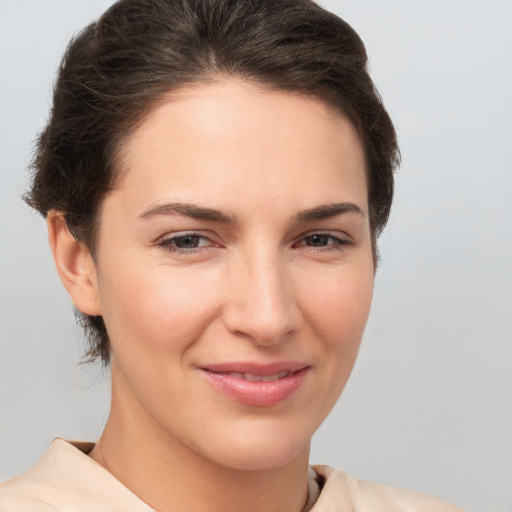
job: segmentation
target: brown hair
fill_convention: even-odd
[[[309,0],[120,0],[72,40],[63,58],[54,88],[53,105],[48,123],[39,137],[33,163],[33,182],[25,200],[45,216],[52,209],[62,211],[72,234],[94,254],[99,206],[105,194],[115,186],[117,174],[116,159],[123,143],[164,95],[187,84],[212,81],[221,76],[235,76],[274,89],[314,95],[347,115],[359,132],[367,157],[370,221],[374,250],[376,257],[376,239],[387,222],[393,195],[393,172],[400,159],[393,125],[367,72],[367,55],[361,39],[347,23]],[[88,336],[90,361],[99,355],[105,364],[109,361],[109,342],[103,319],[77,313]]]

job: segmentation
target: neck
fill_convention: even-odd
[[[254,470],[244,470],[224,466],[206,458],[165,431],[136,401],[133,395],[128,396],[113,385],[111,413],[101,438],[89,456],[103,466],[141,499],[160,512],[180,511],[195,512],[223,512],[227,510],[235,512],[301,512],[307,500],[309,445],[304,447],[291,461],[277,468]]]

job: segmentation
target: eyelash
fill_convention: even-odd
[[[308,239],[312,239],[314,237],[321,237],[335,242],[325,245],[321,245],[317,246],[313,245],[310,246],[299,244],[304,247],[307,247],[311,250],[316,252],[335,251],[341,251],[345,248],[353,245],[353,242],[347,238],[343,238],[332,234],[327,232],[314,232],[303,237],[299,240],[302,242]]]
[[[310,250],[316,252],[341,251],[345,248],[353,245],[353,241],[348,239],[337,236],[327,232],[314,232],[301,237],[298,242],[294,243],[294,247],[306,247]],[[157,245],[168,251],[181,254],[192,254],[200,251],[211,250],[213,247],[209,245],[184,248],[176,246],[178,242],[188,238],[195,242],[199,243],[203,241],[213,243],[210,238],[199,233],[193,232],[187,232],[185,233],[162,239]],[[324,245],[308,245],[301,243],[307,240],[311,241],[315,237],[323,237],[328,241],[335,242]]]
[[[157,244],[167,251],[183,254],[191,254],[192,252],[196,252],[200,250],[208,250],[213,247],[208,246],[183,248],[176,245],[177,241],[183,240],[189,238],[199,242],[202,241],[207,241],[212,242],[209,238],[205,236],[195,232],[189,232],[163,239]]]

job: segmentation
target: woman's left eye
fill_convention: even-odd
[[[163,239],[158,244],[167,250],[179,252],[187,252],[196,249],[204,248],[212,245],[211,240],[202,235],[194,233],[186,233],[182,235],[178,235]]]
[[[304,246],[308,247],[317,248],[338,249],[343,246],[349,245],[351,242],[347,239],[343,238],[327,233],[313,233],[302,238],[296,245],[299,246]]]

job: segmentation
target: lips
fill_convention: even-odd
[[[254,407],[271,407],[285,401],[298,391],[309,369],[307,364],[299,362],[281,362],[263,365],[255,363],[234,363],[207,365],[200,370],[217,392],[241,404]]]
[[[253,382],[269,382],[278,380],[289,376],[292,372],[285,370],[280,372],[268,375],[259,375],[251,373],[227,372],[219,372],[217,373],[228,375],[235,378],[238,378]]]

